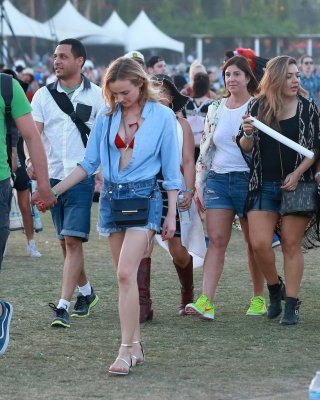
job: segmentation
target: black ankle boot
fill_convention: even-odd
[[[282,311],[281,300],[284,300],[285,296],[285,286],[281,277],[279,275],[279,283],[277,284],[271,285],[267,285],[269,291],[269,295],[270,303],[267,310],[267,315],[268,319],[273,319],[280,315]]]
[[[283,318],[280,320],[280,324],[283,325],[293,325],[298,323],[299,317],[299,308],[301,304],[301,300],[300,302],[298,298],[287,297],[286,300],[285,305],[285,309]]]

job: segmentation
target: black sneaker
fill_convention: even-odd
[[[86,296],[85,296],[80,293],[78,294],[76,304],[75,302],[74,310],[71,315],[71,317],[85,317],[89,316],[90,312],[91,309],[98,303],[99,299],[92,287],[91,289],[91,294]]]
[[[55,304],[53,303],[49,303],[49,306],[54,312],[55,317],[54,318],[51,324],[52,327],[58,327],[69,328],[70,326],[69,318],[69,314],[67,310],[63,308],[57,308]]]

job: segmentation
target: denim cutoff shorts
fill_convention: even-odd
[[[88,241],[90,230],[91,209],[93,198],[95,184],[94,181],[94,175],[85,179],[68,190],[58,197],[57,203],[51,210],[52,218],[56,231],[57,235],[60,240],[63,240],[65,236],[76,237],[82,238],[83,241]],[[54,179],[50,179],[51,188],[61,181],[60,180]]]
[[[105,180],[100,194],[98,223],[97,228],[99,233],[104,236],[108,236],[113,233],[119,232],[123,232],[128,229],[148,231],[146,230],[152,230],[157,232],[160,231],[162,210],[162,198],[160,190],[155,178],[152,178],[147,180],[125,183],[116,183]],[[151,194],[149,212],[147,225],[134,227],[118,227],[112,220],[110,203],[111,199],[128,199],[138,197],[150,197]]]
[[[254,201],[253,205],[248,211],[256,210],[263,211],[268,211],[273,212],[280,213],[281,202],[282,192],[281,185],[282,185],[281,181],[264,181],[262,184],[261,197],[257,197]]]
[[[239,217],[243,217],[244,213],[244,209],[248,191],[249,172],[240,172],[218,173],[211,170],[207,176],[206,185],[204,189],[204,205],[205,209],[222,209],[233,210]]]

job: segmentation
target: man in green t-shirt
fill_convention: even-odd
[[[11,114],[15,122],[20,133],[24,139],[29,150],[37,177],[38,189],[42,193],[41,197],[46,209],[51,208],[57,202],[50,188],[48,174],[46,157],[39,133],[31,115],[31,107],[21,87],[17,81],[13,78],[13,95],[11,103]],[[6,141],[5,104],[1,95],[0,97],[0,270],[2,265],[3,255],[9,234],[9,215],[11,202],[12,190],[10,180],[11,173],[8,161]],[[8,345],[10,323],[13,311],[12,305],[8,302],[0,300],[0,356],[4,353]]]

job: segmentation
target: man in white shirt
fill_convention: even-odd
[[[69,174],[83,158],[86,142],[72,118],[60,108],[51,94],[51,90],[60,93],[65,93],[64,101],[71,102],[77,115],[90,129],[100,109],[104,104],[101,89],[80,73],[86,58],[86,51],[81,42],[75,39],[65,39],[59,43],[54,53],[54,70],[58,81],[50,85],[50,90],[46,87],[39,89],[35,94],[32,101],[33,117],[42,136],[47,155],[51,188]],[[51,211],[52,217],[61,246],[64,258],[64,266],[61,297],[57,306],[53,302],[49,304],[54,312],[53,327],[70,327],[69,316],[69,308],[71,299],[76,286],[79,285],[79,292],[71,317],[86,317],[99,300],[88,280],[84,268],[83,243],[88,241],[90,229],[90,213],[94,189],[94,177],[89,177],[60,196],[55,207]],[[27,157],[28,172],[32,175],[32,165]]]

